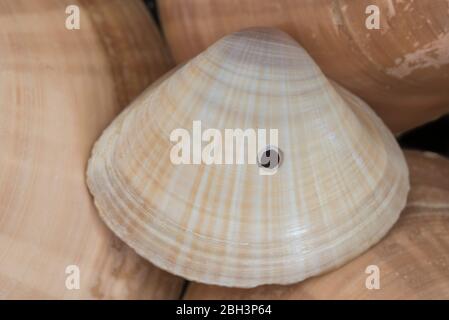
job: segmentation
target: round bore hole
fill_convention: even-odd
[[[277,147],[272,146],[268,146],[258,154],[258,166],[261,167],[268,169],[275,169],[279,167],[281,163],[282,153]]]

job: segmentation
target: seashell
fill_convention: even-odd
[[[94,147],[88,168],[87,182],[101,216],[108,226],[131,247],[158,267],[191,280],[227,286],[248,287],[271,283],[284,284],[296,282],[339,266],[360,254],[382,238],[396,221],[405,204],[408,188],[408,170],[402,153],[390,131],[363,101],[325,77],[309,55],[287,34],[272,28],[257,28],[235,33],[222,39],[142,95],[108,127]],[[222,131],[236,128],[278,130],[278,153],[282,158],[275,174],[261,175],[257,164],[176,164],[170,156],[175,144],[169,139],[174,130],[191,128],[199,120],[202,128]],[[223,151],[229,155],[231,146]]]
[[[438,155],[425,152],[406,151],[405,155],[410,169],[410,178],[411,188],[408,198],[407,205],[398,222],[383,240],[362,255],[335,271],[289,286],[263,286],[251,289],[226,288],[193,283],[189,285],[184,298],[191,299],[349,299],[449,299],[449,160]],[[373,275],[373,268],[368,266],[377,266],[379,273],[379,289],[368,290],[366,284],[369,276]]]
[[[394,133],[400,133],[449,113],[449,94],[448,85],[449,73],[449,2],[444,0],[400,1],[385,0],[361,1],[342,0],[298,1],[245,0],[217,1],[213,0],[166,0],[158,2],[163,29],[175,60],[180,63],[191,58],[225,35],[248,27],[259,26],[277,27],[293,36],[308,52],[327,76],[336,81],[368,103]],[[376,5],[380,14],[380,29],[367,29],[366,23],[372,9],[367,7]]]
[[[81,26],[79,30],[66,30],[65,23],[67,2],[50,0],[28,1],[2,0],[0,6],[0,195],[0,299],[102,299],[177,298],[183,285],[182,280],[152,266],[114,236],[99,219],[85,183],[86,164],[93,144],[105,127],[122,108],[155,79],[171,68],[172,63],[156,27],[141,1],[70,1],[80,9]],[[76,275],[80,276],[79,289],[75,291],[77,284]]]

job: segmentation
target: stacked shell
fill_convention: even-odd
[[[271,283],[283,284],[296,282],[339,266],[360,254],[382,238],[396,221],[405,204],[409,186],[407,167],[402,153],[390,131],[364,102],[326,77],[304,49],[285,33],[272,28],[252,28],[227,36],[147,90],[110,125],[96,144],[88,168],[88,184],[102,218],[115,233],[142,256],[161,268],[195,281],[227,286],[248,287]],[[200,121],[203,131],[210,128],[222,131],[235,128],[277,130],[282,162],[274,175],[261,175],[259,166],[252,164],[176,164],[171,161],[170,155],[175,143],[169,139],[172,132],[180,128],[191,129],[193,121]]]
[[[278,27],[289,34],[300,43],[315,60],[326,75],[366,101],[394,133],[399,134],[449,113],[449,0],[396,1],[392,0],[293,0],[228,0],[224,1],[210,0],[164,0],[158,2],[161,21],[170,49],[177,63],[182,62],[193,57],[223,36],[248,27],[260,25]]]

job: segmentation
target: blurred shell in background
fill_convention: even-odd
[[[325,275],[313,278],[301,283],[289,286],[263,286],[249,290],[224,288],[191,283],[185,295],[185,299],[449,299],[449,160],[433,153],[412,151],[406,151],[405,154],[410,170],[411,189],[406,207],[398,222],[384,239],[371,249],[359,257],[342,267]],[[379,290],[366,288],[367,279],[375,269],[367,269],[371,273],[366,273],[367,266],[377,266],[379,271]]]
[[[88,168],[88,184],[103,219],[114,232],[140,254],[159,267],[192,280],[228,286],[249,287],[270,283],[292,283],[337,267],[358,255],[381,239],[396,221],[405,204],[408,188],[408,171],[403,155],[390,131],[365,103],[349,92],[326,78],[304,49],[285,33],[271,28],[247,29],[225,37],[143,94],[111,124],[96,144]],[[254,128],[277,129],[282,158],[278,172],[270,176],[261,175],[256,164],[225,165],[186,164],[174,165],[170,156],[174,143],[169,140],[174,129],[191,129],[194,121],[201,121],[202,129]]]
[[[104,0],[69,1],[53,0],[1,0],[0,8],[0,222],[0,299],[147,298],[177,298],[182,286],[182,280],[157,269],[140,257],[112,234],[99,219],[85,183],[86,164],[94,141],[116,114],[150,83],[171,68],[172,64],[157,29],[140,1]],[[66,8],[71,4],[80,8],[80,30],[66,30]],[[79,271],[79,290],[69,290],[77,288],[77,266]]]
[[[257,26],[274,26],[286,31],[302,45],[315,60],[326,75],[335,80],[367,102],[395,133],[400,133],[436,118],[449,111],[449,2],[445,0],[398,1],[394,0],[362,0],[358,1],[342,0],[278,0],[164,0],[158,2],[163,29],[175,59],[178,63],[188,60],[225,35],[243,28]],[[366,11],[369,5],[377,5],[380,11],[380,29],[368,30],[364,24],[372,11]]]

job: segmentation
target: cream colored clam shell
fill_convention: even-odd
[[[327,79],[306,52],[286,34],[275,29],[258,28],[245,30],[226,37],[145,92],[109,126],[95,146],[88,168],[88,184],[103,219],[116,234],[140,254],[159,267],[191,280],[227,286],[248,287],[271,283],[284,284],[296,282],[339,266],[358,255],[381,239],[393,225],[404,207],[409,188],[408,171],[403,155],[394,138],[381,121],[362,100]],[[203,128],[275,128],[279,130],[279,146],[283,153],[282,164],[277,173],[271,176],[260,175],[257,165],[173,165],[169,157],[172,144],[169,139],[171,131],[177,128],[191,129],[193,120],[201,120]]]

